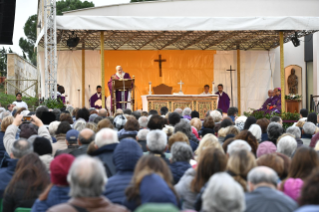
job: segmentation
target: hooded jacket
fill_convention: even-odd
[[[178,183],[180,179],[189,168],[191,168],[191,166],[188,161],[176,161],[178,162],[171,163],[169,166],[170,169],[172,173],[174,180],[174,184],[176,184]]]

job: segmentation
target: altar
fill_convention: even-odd
[[[143,107],[143,111],[156,110],[160,115],[160,109],[165,106],[170,110],[168,111],[173,112],[176,108],[180,108],[183,109],[187,107],[188,107],[199,112],[200,116],[200,119],[204,119],[206,115],[207,111],[213,110],[217,109],[218,101],[218,95],[143,95],[142,97]]]

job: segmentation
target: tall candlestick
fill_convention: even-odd
[[[214,80],[212,83],[212,94],[216,93],[214,91]]]
[[[149,95],[152,95],[151,84],[153,83],[149,82]]]

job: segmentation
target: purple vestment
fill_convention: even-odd
[[[218,108],[221,109],[222,109],[223,113],[227,113],[228,110],[230,105],[230,99],[228,95],[224,92],[223,91],[222,95],[218,92],[214,93],[217,94],[219,97]]]
[[[263,110],[267,110],[267,106],[270,105],[271,101],[272,101],[273,97],[271,97],[267,98],[267,99],[264,103],[261,108]]]
[[[109,90],[111,95],[111,110],[113,110],[113,104],[112,87],[112,78],[119,79],[121,79],[115,74],[113,75],[112,75],[108,83]],[[122,104],[118,102],[121,101],[122,101],[122,92],[120,91],[116,91],[116,103],[117,101],[116,107],[117,109],[122,108]],[[125,73],[123,77],[123,79],[131,79],[130,75],[127,73]],[[123,101],[127,101],[128,99],[128,91],[125,91],[125,96],[124,94],[125,100]],[[126,109],[126,105],[128,104],[125,104],[125,108],[123,109]]]
[[[281,95],[277,96],[276,95],[276,99],[274,96],[275,99],[271,101],[271,106],[277,106],[275,107],[274,107],[270,110],[268,111],[273,112],[280,113],[281,109]]]
[[[91,96],[89,100],[90,104],[90,106],[93,108],[100,109],[103,107],[95,103],[99,100],[101,100],[101,104],[102,103],[101,96],[102,96],[100,93],[99,97],[97,93],[95,93],[95,94]],[[106,96],[105,98],[105,108],[106,106]]]

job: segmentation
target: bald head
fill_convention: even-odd
[[[79,145],[87,145],[91,143],[95,139],[95,135],[94,131],[93,131],[90,129],[86,128],[81,131],[80,131],[79,135],[78,140]]]
[[[103,108],[99,110],[99,116],[103,117],[104,118],[108,117],[107,116],[107,110]]]
[[[268,96],[271,97],[274,95],[274,91],[272,90],[268,90]]]

